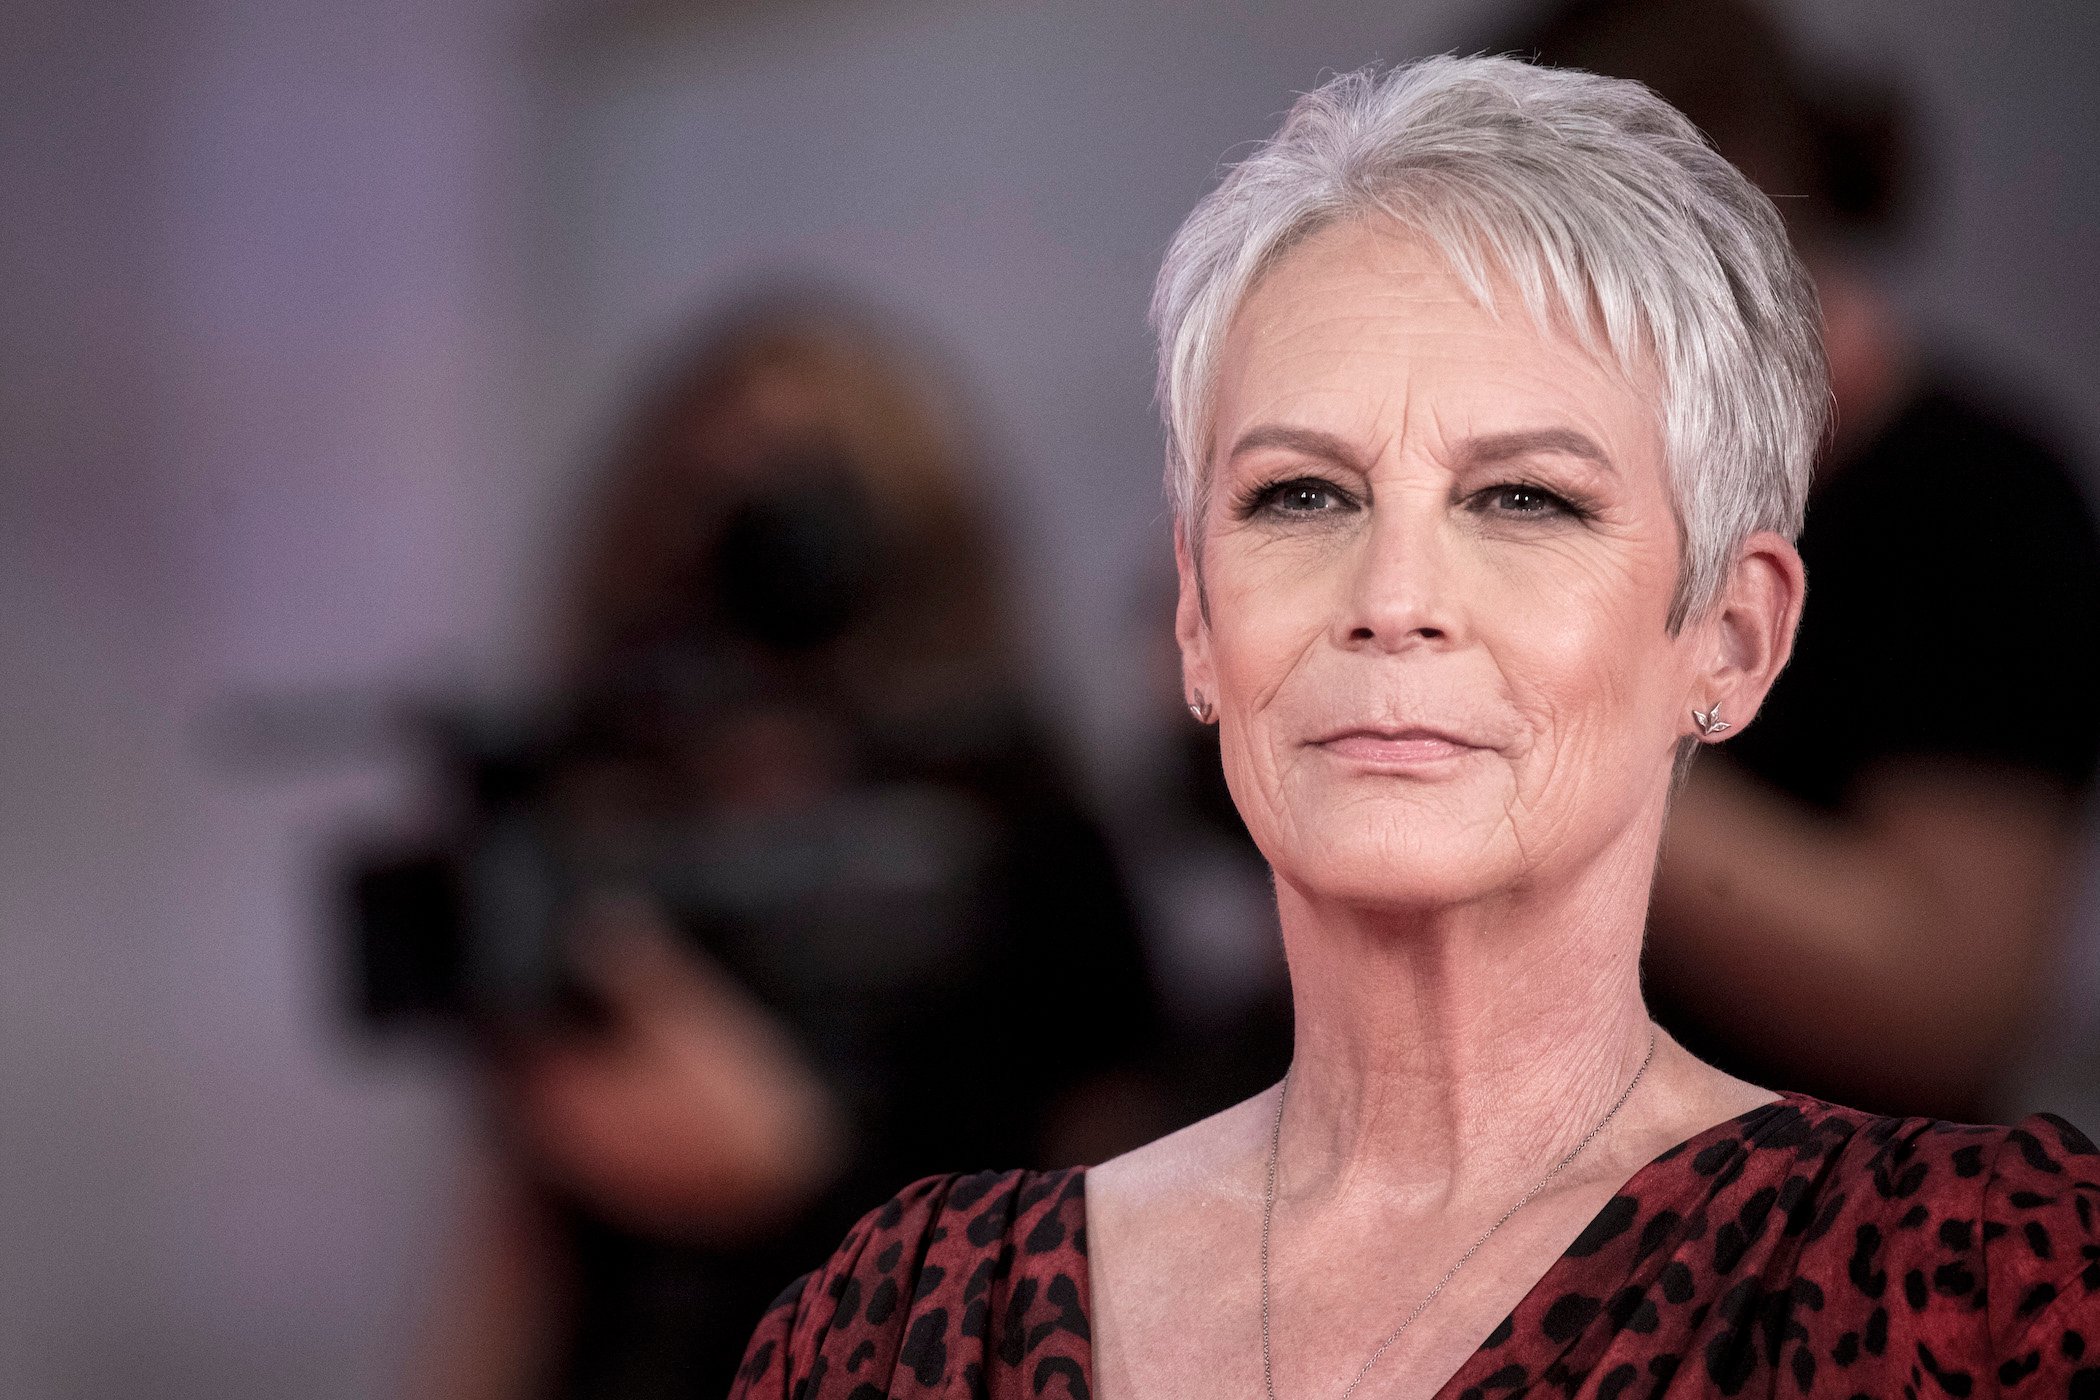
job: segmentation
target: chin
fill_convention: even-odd
[[[1317,818],[1292,822],[1289,836],[1259,843],[1279,876],[1310,898],[1367,909],[1422,913],[1486,899],[1521,882],[1526,873],[1521,851],[1500,810],[1475,816],[1428,810],[1421,803],[1395,802],[1327,809]]]

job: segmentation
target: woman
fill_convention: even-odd
[[[740,1395],[1269,1396],[1578,1394],[2090,1394],[2100,1375],[2100,1154],[2055,1119],[2006,1130],[1873,1117],[1728,1078],[1659,1036],[1644,1010],[1637,970],[1649,889],[1674,776],[1692,751],[1747,723],[1787,659],[1805,583],[1793,546],[1827,398],[1813,296],[1771,206],[1675,112],[1635,84],[1497,59],[1434,59],[1382,77],[1346,75],[1300,101],[1281,131],[1200,204],[1171,247],[1155,301],[1182,590],[1177,620],[1192,711],[1218,725],[1233,798],[1273,869],[1296,1015],[1293,1067],[1276,1089],[1089,1172],[930,1179],[867,1217],[823,1270],[783,1294],[747,1352]]]

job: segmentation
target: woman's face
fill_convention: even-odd
[[[1681,558],[1653,386],[1630,381],[1607,360],[1538,329],[1512,296],[1500,318],[1474,304],[1439,256],[1394,226],[1352,222],[1312,237],[1269,273],[1236,317],[1221,360],[1198,570],[1185,548],[1178,627],[1191,686],[1217,702],[1227,780],[1253,835],[1282,878],[1312,895],[1383,907],[1453,905],[1568,876],[1617,849],[1646,877],[1663,815],[1674,746],[1688,728],[1705,628],[1667,626]]]

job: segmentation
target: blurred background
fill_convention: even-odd
[[[376,998],[350,890],[403,851],[485,855],[503,812],[560,808],[571,848],[632,816],[672,845],[723,814],[823,811],[842,849],[906,810],[937,874],[973,891],[955,937],[1047,880],[945,835],[958,802],[971,830],[1034,832],[1053,813],[1060,870],[1089,872],[1086,967],[1122,1001],[1034,1007],[1032,1017],[1109,1017],[1128,1034],[1116,1055],[1037,1086],[1028,1123],[982,1125],[987,1161],[1085,1160],[1261,1083],[1279,1036],[1264,890],[1180,715],[1145,300],[1165,241],[1225,158],[1329,70],[1488,43],[1537,7],[1472,0],[1191,4],[1178,0],[744,0],[287,4],[200,0],[98,8],[16,0],[0,42],[0,1154],[0,1396],[347,1397],[506,1392],[432,1340],[587,1311],[593,1288],[545,1258],[592,1259],[675,1313],[757,1236],[663,1224],[668,1208],[593,1184],[621,1171],[543,1150],[602,1064],[547,1061],[529,1018],[595,1022],[693,1006],[750,1031],[733,1052],[805,1114],[753,1128],[754,1154],[858,1162],[855,1134],[927,1109],[825,1076],[841,1046],[785,1048],[747,1003],[817,1019],[823,988],[768,987],[721,932],[690,988],[658,961],[675,937],[629,924],[729,926],[720,890],[667,894],[654,868],[621,874],[660,898],[593,942],[598,978],[526,987],[527,1013],[416,993]],[[1847,248],[1900,317],[2100,486],[2099,11],[2079,3],[1799,0],[1775,8],[1834,91],[1899,92],[1920,153],[1906,228]],[[803,530],[768,484],[852,481],[867,510],[819,536],[819,559],[851,563],[867,520],[992,542],[995,557],[958,563],[996,641],[897,712],[841,694],[847,622],[751,620],[687,540],[648,533],[659,517]],[[1994,1117],[2043,1106],[2100,1130],[2100,899],[2067,895],[2028,1035],[1978,1098]],[[754,489],[709,499],[651,492],[650,435],[737,442]],[[605,734],[590,718],[637,696],[672,730],[684,706],[739,706],[736,753],[664,757],[665,732]],[[484,1266],[541,1288],[507,1323],[458,1318]],[[869,1186],[840,1165],[747,1212],[754,1219]],[[569,1358],[570,1394],[656,1394]],[[664,616],[648,599],[690,584],[718,601],[704,617]],[[922,481],[882,465],[900,442],[943,464]],[[591,1231],[674,1240],[640,1262]],[[2094,842],[2079,825],[2075,884],[2100,885]],[[737,684],[694,698],[694,657]],[[648,766],[679,774],[669,799],[630,780]],[[528,860],[569,880],[585,856]]]

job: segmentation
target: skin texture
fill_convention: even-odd
[[[1499,316],[1473,302],[1435,253],[1390,223],[1356,222],[1315,234],[1273,268],[1239,311],[1221,360],[1204,517],[1177,545],[1182,591],[1176,620],[1188,689],[1215,704],[1226,773],[1240,811],[1274,871],[1297,1022],[1277,1195],[1273,1311],[1278,1392],[1337,1395],[1377,1343],[1477,1237],[1595,1123],[1632,1077],[1652,1034],[1638,986],[1642,931],[1676,748],[1707,704],[1744,723],[1785,661],[1803,594],[1799,557],[1776,535],[1744,541],[1720,600],[1673,634],[1666,623],[1680,556],[1652,384],[1510,309]],[[1098,1394],[1152,1397],[1261,1393],[1255,1253],[1273,1091],[1091,1171],[1087,1182]],[[1578,1164],[1503,1229],[1371,1374],[1365,1394],[1430,1394],[1458,1367],[1619,1184],[1662,1149],[1772,1097],[1702,1065],[1663,1039],[1638,1094]]]

